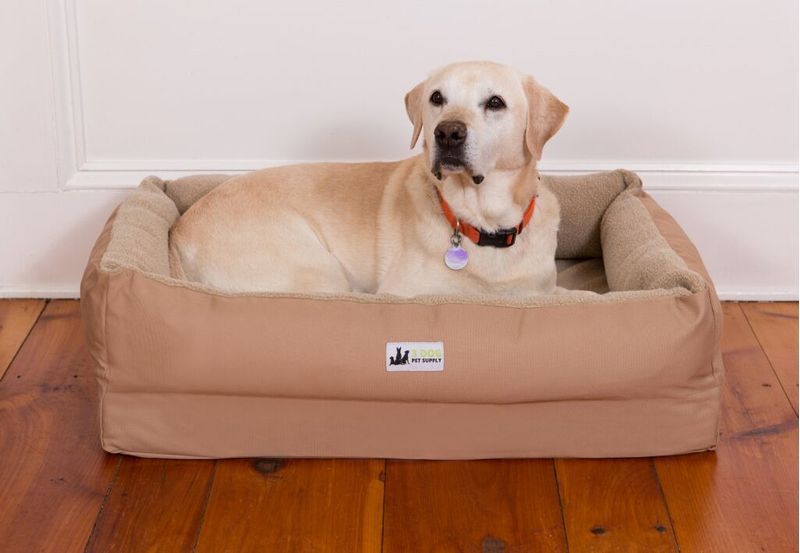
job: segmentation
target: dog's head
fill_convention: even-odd
[[[539,85],[532,77],[524,75],[509,67],[489,62],[464,62],[449,65],[435,72],[426,80],[414,87],[405,97],[406,110],[414,128],[411,143],[412,149],[423,131],[425,157],[432,173],[439,179],[453,173],[466,173],[476,185],[494,170],[513,170],[540,159],[543,146],[559,129],[564,121],[569,108],[545,88]]]

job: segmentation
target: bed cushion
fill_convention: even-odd
[[[525,298],[426,296],[411,298],[364,294],[226,294],[175,277],[167,254],[170,227],[192,203],[226,179],[225,174],[164,181],[150,176],[113,213],[93,249],[82,284],[82,309],[100,386],[101,439],[107,451],[162,457],[311,456],[416,458],[585,457],[664,455],[712,448],[716,445],[722,363],[719,352],[720,310],[713,286],[697,252],[675,221],[643,191],[638,176],[624,170],[582,176],[545,178],[562,205],[558,250],[559,284],[577,292]],[[386,342],[442,342],[445,370],[419,372],[387,371]]]

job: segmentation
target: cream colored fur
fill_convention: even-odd
[[[528,295],[554,293],[556,282],[555,252],[560,210],[555,196],[540,182],[536,165],[544,145],[563,123],[568,108],[534,80],[506,66],[487,62],[456,63],[437,71],[407,94],[406,107],[414,128],[412,147],[420,135],[424,138],[423,153],[401,162],[350,164],[310,164],[266,169],[230,179],[195,203],[171,229],[172,260],[187,279],[228,291],[377,292],[408,296],[423,294],[469,294]],[[538,195],[533,219],[511,248],[478,247],[465,237],[461,245],[470,254],[467,268],[453,272],[442,262],[452,231],[442,212],[434,190],[438,188],[458,218],[489,231],[517,225],[532,196]],[[444,171],[440,182],[432,173],[433,130],[440,121],[457,118],[468,125],[466,149],[470,170]],[[503,96],[508,108],[497,113],[485,110],[482,103],[491,95]],[[435,89],[448,97],[445,106],[436,106],[427,101]],[[473,184],[473,174],[485,175],[481,185]]]

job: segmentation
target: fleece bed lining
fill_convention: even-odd
[[[319,300],[331,299],[364,302],[441,304],[462,302],[514,307],[530,307],[569,304],[632,301],[663,296],[680,296],[702,291],[706,285],[704,278],[690,269],[663,238],[640,200],[641,181],[634,173],[620,170],[586,177],[544,177],[544,181],[559,199],[562,212],[562,222],[558,238],[557,262],[559,286],[576,292],[537,296],[501,297],[488,295],[454,296],[421,295],[410,299],[386,294],[349,293],[345,294],[306,293],[229,293],[176,277],[181,272],[170,265],[169,234],[171,226],[195,201],[230,177],[226,175],[202,175],[167,181],[149,176],[117,209],[111,230],[111,238],[100,263],[101,269],[110,272],[126,269],[138,271],[159,282],[222,296],[292,297]]]

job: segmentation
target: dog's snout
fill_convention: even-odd
[[[435,139],[437,144],[442,147],[455,147],[463,145],[467,136],[467,127],[463,122],[454,120],[440,122],[436,127],[434,131]]]

